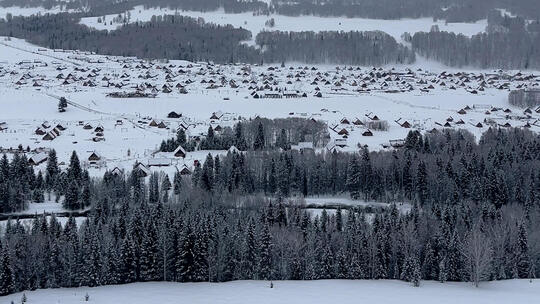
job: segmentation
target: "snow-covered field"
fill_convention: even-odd
[[[20,214],[33,214],[54,213],[63,212],[67,210],[63,209],[62,204],[58,203],[53,200],[51,201],[46,201],[42,203],[29,203],[29,205],[27,209],[19,213]]]
[[[74,12],[71,10],[63,10],[59,7],[55,7],[50,9],[45,9],[42,7],[0,7],[0,19],[4,19],[8,13],[14,16],[28,16],[40,14],[56,14],[62,12]]]
[[[343,280],[323,280],[319,281],[273,281],[274,288],[269,288],[270,283],[262,281],[239,281],[224,283],[165,283],[159,282],[139,283],[91,288],[84,287],[78,288],[39,290],[26,292],[27,304],[50,304],[54,303],[67,304],[91,303],[100,304],[116,304],[120,303],[141,304],[155,303],[166,304],[188,303],[193,304],[249,304],[253,303],[264,304],[282,303],[311,304],[335,303],[346,304],[371,303],[384,304],[390,303],[485,304],[540,303],[540,280],[513,280],[482,283],[478,289],[467,283],[454,283],[422,282],[421,287],[416,288],[405,282],[386,280],[363,281]],[[0,297],[0,303],[20,302],[22,292],[13,295]],[[84,300],[86,293],[89,297],[88,303]]]
[[[327,197],[309,197],[303,198],[306,204],[320,207],[325,206],[332,206],[355,207],[363,207],[382,208],[386,208],[390,206],[390,204],[381,202],[370,201],[356,200],[352,199],[348,196],[338,197],[334,197],[331,196]],[[396,203],[397,209],[404,213],[408,212],[411,208],[410,204],[404,203],[400,203]]]
[[[254,15],[250,13],[228,14],[221,10],[210,12],[186,11],[163,8],[151,8],[145,9],[140,5],[129,11],[130,22],[149,21],[153,15],[159,16],[167,14],[178,14],[198,18],[202,18],[207,22],[222,25],[232,24],[234,27],[248,29],[252,34],[252,40],[246,43],[253,44],[257,34],[262,31],[346,31],[370,31],[379,30],[387,33],[400,42],[403,32],[415,33],[421,31],[429,31],[433,25],[439,26],[440,30],[458,33],[470,36],[484,31],[487,25],[487,20],[482,20],[475,23],[446,23],[442,21],[434,21],[430,18],[391,20],[337,17],[324,17],[312,16],[292,17],[274,14],[268,15]],[[93,28],[101,30],[114,30],[123,24],[112,20],[119,14],[105,15],[105,22],[98,23],[98,18],[103,20],[103,16],[82,18],[81,23]],[[275,20],[275,27],[265,27],[265,22],[272,18]],[[128,16],[126,11],[122,16]]]

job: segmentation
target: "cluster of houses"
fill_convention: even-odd
[[[34,134],[38,136],[41,136],[41,139],[45,141],[51,141],[61,136],[62,132],[66,130],[64,126],[60,124],[56,124],[55,126],[52,126],[49,122],[45,121],[34,130]]]
[[[475,104],[471,106],[466,106],[456,111],[455,115],[449,115],[446,119],[438,121],[436,120],[413,121],[401,118],[394,120],[394,123],[398,126],[405,129],[413,129],[424,130],[428,132],[436,132],[440,129],[449,128],[461,128],[469,126],[476,128],[487,128],[491,127],[500,128],[508,128],[512,127],[540,129],[540,106],[535,109],[529,108],[518,111],[513,111],[509,108],[504,108],[481,104]],[[352,132],[360,132],[361,136],[366,137],[371,137],[375,135],[374,130],[383,131],[387,131],[389,127],[387,121],[381,119],[377,114],[370,112],[361,119],[357,117],[352,118],[343,116],[330,122],[327,121],[330,133],[334,135],[334,139],[328,143],[327,148],[329,151],[340,150],[349,146],[348,139]],[[395,148],[400,147],[404,144],[402,139],[393,139],[381,144],[385,148]],[[311,114],[311,119],[317,121],[321,119],[321,114]],[[334,118],[342,112],[337,111],[330,111],[327,109],[321,109],[321,112],[334,112]],[[308,116],[308,113],[295,113],[291,112],[290,115]]]
[[[61,136],[63,132],[67,130],[67,127],[65,127],[60,123],[58,123],[53,126],[47,121],[45,121],[38,126],[37,126],[33,133],[38,136],[41,136],[41,140],[46,141],[52,141],[56,139]],[[91,123],[82,121],[78,121],[78,126],[82,128],[83,130],[87,130],[91,132],[93,141],[96,142],[104,141],[105,139],[104,134],[105,128],[100,124],[94,127]],[[116,122],[121,124],[121,120]]]
[[[522,72],[512,73],[500,70],[491,72],[447,72],[433,73],[421,69],[369,68],[338,66],[326,69],[304,66],[290,67],[229,64],[224,65],[201,63],[176,64],[153,60],[147,60],[125,57],[105,56],[79,53],[67,58],[76,63],[56,61],[49,65],[40,61],[36,62],[21,61],[19,64],[0,70],[0,78],[8,78],[17,86],[43,86],[91,88],[102,88],[107,96],[114,98],[142,98],[155,97],[161,94],[187,94],[191,91],[200,92],[206,90],[222,90],[229,93],[242,91],[256,99],[279,98],[299,98],[311,96],[321,97],[328,94],[344,93],[349,94],[359,94],[372,92],[395,93],[414,91],[429,92],[437,89],[448,90],[462,89],[472,94],[478,94],[487,89],[511,90],[520,89],[539,89],[540,75]],[[100,60],[89,60],[94,57]]]

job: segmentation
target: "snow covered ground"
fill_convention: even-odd
[[[360,281],[346,280],[322,280],[320,281],[274,281],[274,288],[269,288],[270,283],[262,281],[239,281],[223,283],[179,283],[159,282],[139,283],[91,288],[86,287],[29,291],[25,293],[29,304],[49,304],[53,303],[70,304],[82,303],[111,304],[125,303],[136,304],[158,303],[163,304],[189,303],[194,304],[249,304],[253,303],[264,304],[282,303],[311,304],[335,303],[346,304],[371,303],[384,304],[396,303],[479,304],[540,303],[540,280],[513,280],[482,283],[478,289],[467,283],[454,283],[422,282],[421,287],[416,288],[405,282],[386,280]],[[0,303],[20,302],[22,292],[8,296],[0,297]],[[88,303],[84,300],[86,293],[89,297]]]
[[[0,19],[4,19],[8,13],[14,16],[28,16],[40,14],[56,14],[62,12],[74,12],[71,10],[63,10],[59,7],[55,7],[50,9],[46,9],[42,7],[0,7]]]
[[[251,12],[235,14],[225,13],[223,9],[211,12],[184,11],[165,8],[151,8],[145,9],[140,5],[129,11],[129,22],[149,21],[153,15],[159,16],[167,14],[178,14],[198,18],[202,18],[207,22],[222,25],[232,24],[234,27],[248,29],[252,34],[252,39],[246,43],[254,45],[254,40],[257,34],[262,31],[346,31],[370,31],[379,30],[387,33],[400,42],[403,32],[415,33],[421,31],[429,31],[433,25],[439,26],[440,30],[458,33],[470,36],[484,31],[487,25],[487,20],[482,20],[475,23],[450,23],[446,24],[443,20],[435,21],[431,18],[388,20],[357,18],[307,16],[293,17],[274,14],[268,15],[255,15]],[[103,16],[90,17],[82,18],[81,23],[93,28],[101,30],[114,30],[123,24],[114,22],[113,18],[118,16],[118,14],[105,15],[105,22],[98,23],[98,19],[103,19]],[[275,20],[275,27],[265,27],[265,22],[272,18]],[[127,11],[123,15],[128,16]]]
[[[340,205],[346,207],[362,207],[385,208],[390,206],[390,204],[381,202],[370,201],[356,200],[352,199],[348,196],[338,197],[331,197],[333,196],[325,197],[307,197],[303,199],[307,205],[322,206],[336,206]],[[398,210],[405,213],[409,211],[412,207],[408,204],[400,203],[396,203]]]
[[[64,212],[67,211],[63,208],[61,203],[58,203],[53,200],[51,201],[46,201],[42,203],[29,203],[28,209],[25,210],[21,212],[18,212],[18,214],[33,214],[54,213]]]

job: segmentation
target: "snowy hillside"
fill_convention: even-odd
[[[41,48],[17,39],[4,40],[0,44],[0,91],[2,108],[0,146],[5,149],[15,148],[20,144],[31,149],[56,149],[61,160],[66,160],[74,149],[85,159],[95,152],[103,159],[91,169],[92,174],[101,175],[104,169],[130,168],[136,160],[145,163],[152,158],[162,140],[174,137],[179,126],[185,126],[188,136],[204,136],[209,126],[216,128],[232,127],[237,121],[258,116],[269,118],[297,117],[326,122],[332,140],[340,140],[345,143],[340,149],[346,151],[358,151],[359,146],[367,145],[372,151],[389,148],[392,141],[403,140],[411,128],[427,132],[436,129],[455,128],[469,130],[478,137],[490,126],[526,126],[535,131],[540,130],[539,112],[525,113],[520,109],[507,105],[508,90],[524,87],[536,88],[540,82],[535,74],[499,71],[473,71],[412,69],[405,67],[366,68],[328,65],[306,66],[293,64],[282,68],[278,66],[220,65],[180,61],[162,62]],[[189,152],[186,159],[171,159],[172,168],[204,158],[209,151]],[[59,113],[57,106],[60,97],[66,97],[70,104],[66,113]],[[385,122],[387,130],[370,130],[369,123]],[[132,98],[111,95],[128,93],[141,94]],[[168,114],[173,111],[182,114],[182,118],[169,118]],[[60,130],[51,140],[47,134],[56,127]],[[210,119],[214,112],[224,114],[218,119]],[[162,127],[152,126],[152,122],[163,123]],[[211,151],[215,155],[227,151]]]
[[[0,19],[6,18],[7,14],[11,14],[13,16],[28,16],[40,14],[56,14],[62,12],[75,12],[72,10],[63,10],[59,7],[55,7],[50,9],[45,9],[42,7],[0,7]]]
[[[99,30],[113,30],[126,23],[150,21],[152,16],[160,16],[168,14],[178,14],[198,18],[202,18],[207,22],[223,25],[231,24],[235,27],[250,30],[253,38],[248,43],[252,45],[257,34],[262,31],[370,31],[379,30],[389,34],[399,41],[401,40],[401,35],[405,32],[429,31],[433,25],[437,25],[440,30],[464,34],[470,36],[484,31],[487,25],[486,19],[475,23],[451,23],[447,24],[443,21],[435,21],[431,18],[392,20],[385,20],[358,18],[307,16],[293,17],[274,14],[267,15],[256,15],[249,13],[230,14],[220,10],[211,12],[186,11],[163,8],[150,8],[146,9],[141,6],[137,7],[120,15],[120,19],[118,14],[82,18],[81,23]],[[268,27],[264,23],[273,18],[276,26]]]
[[[478,290],[467,283],[453,283],[423,282],[422,287],[416,288],[405,282],[397,281],[354,281],[323,280],[319,281],[273,281],[274,289],[269,288],[270,282],[254,281],[240,281],[224,283],[140,283],[90,288],[51,289],[26,292],[27,304],[43,304],[58,303],[67,304],[84,303],[85,294],[89,295],[88,303],[105,304],[129,303],[136,304],[158,303],[163,304],[183,303],[198,304],[246,304],[257,303],[261,304],[282,303],[309,304],[336,303],[346,304],[367,303],[428,303],[451,304],[455,303],[470,304],[537,303],[540,299],[540,281],[536,280],[531,283],[527,280],[515,280],[484,283]],[[10,296],[0,297],[0,302],[5,303],[21,301],[22,292]]]

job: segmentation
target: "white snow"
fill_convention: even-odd
[[[62,12],[74,12],[71,10],[63,10],[59,7],[54,7],[50,9],[46,9],[42,7],[20,7],[14,6],[12,7],[0,7],[0,19],[4,19],[8,13],[14,16],[28,16],[42,14],[40,15],[49,14],[56,14]]]
[[[17,214],[33,214],[54,213],[58,213],[67,211],[63,208],[61,203],[57,203],[53,200],[54,201],[46,201],[42,203],[29,203],[27,209],[21,212],[17,212]]]
[[[235,14],[225,13],[223,9],[210,12],[186,11],[163,8],[151,8],[145,9],[140,5],[129,11],[130,17],[129,22],[149,21],[153,15],[159,16],[167,14],[178,14],[198,18],[202,18],[207,22],[222,25],[232,24],[234,27],[248,29],[252,34],[252,39],[246,43],[254,45],[255,36],[262,31],[329,31],[372,31],[379,30],[387,33],[400,42],[403,32],[415,33],[421,31],[429,31],[433,25],[438,25],[441,31],[460,33],[470,36],[484,31],[487,25],[487,20],[483,20],[473,23],[446,23],[442,20],[434,22],[432,18],[389,20],[358,18],[309,16],[293,17],[275,14],[267,15],[254,15],[250,12]],[[123,24],[110,21],[119,14],[105,15],[106,22],[98,23],[99,16],[82,18],[81,23],[99,30],[114,30]],[[275,26],[271,28],[265,26],[265,22],[272,18],[275,20]]]
[[[321,280],[319,281],[273,281],[274,288],[270,288],[270,283],[263,281],[238,281],[223,283],[181,283],[159,282],[139,283],[91,288],[86,287],[40,290],[25,292],[29,304],[49,304],[53,303],[70,304],[88,303],[105,304],[116,304],[120,303],[141,304],[153,303],[168,304],[184,303],[197,304],[250,304],[254,303],[263,304],[284,303],[307,304],[319,304],[334,303],[347,304],[370,303],[384,304],[397,303],[478,304],[540,303],[540,280],[514,280],[483,283],[476,289],[469,283],[453,283],[423,282],[417,289],[407,282],[387,280]],[[0,303],[8,303],[12,301],[19,303],[23,293],[18,293],[8,296],[0,297]],[[84,298],[87,293],[90,301],[85,302]]]
[[[392,204],[387,203],[372,201],[367,201],[351,199],[349,196],[324,196],[320,197],[307,197],[303,199],[307,205],[313,205],[322,206],[326,205],[335,206],[339,205],[349,207],[360,207],[387,208]],[[408,212],[412,207],[407,203],[396,202],[397,209],[404,213]]]

